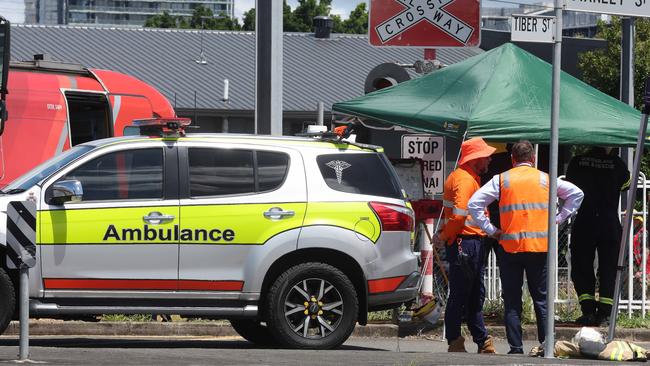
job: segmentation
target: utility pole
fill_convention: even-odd
[[[283,110],[282,95],[283,87],[282,83],[283,71],[283,0],[256,0],[256,82],[255,105],[255,124],[254,133],[259,134],[282,135],[282,114]]]

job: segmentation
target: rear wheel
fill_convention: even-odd
[[[322,263],[304,263],[291,268],[278,277],[270,289],[268,295],[268,325],[272,334],[282,345],[293,348],[330,349],[341,345],[350,335],[354,328],[358,313],[358,300],[354,286],[344,273],[330,265]]]
[[[12,281],[4,269],[0,268],[0,334],[4,333],[10,322],[16,309],[15,290]]]
[[[258,320],[250,319],[232,319],[230,322],[232,326],[239,335],[248,341],[258,345],[262,345],[267,346],[276,344],[267,326]]]

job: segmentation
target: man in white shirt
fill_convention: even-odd
[[[548,217],[549,213],[548,200],[549,194],[548,175],[534,168],[535,158],[533,145],[527,141],[521,141],[513,145],[512,153],[513,168],[501,174],[495,176],[486,184],[473,194],[468,204],[468,209],[473,219],[482,230],[499,241],[498,256],[504,303],[504,317],[507,337],[510,347],[510,354],[523,353],[521,322],[523,276],[525,271],[529,291],[533,300],[536,315],[539,343],[545,340],[546,298],[546,258],[548,250]],[[576,212],[585,196],[578,187],[569,182],[558,180],[558,197],[564,200],[555,221],[561,223]],[[495,200],[499,202],[501,230],[496,228],[485,214],[487,206]]]

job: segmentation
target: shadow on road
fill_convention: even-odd
[[[110,348],[177,349],[186,348],[209,349],[279,349],[279,347],[260,346],[246,341],[237,339],[233,340],[199,339],[140,339],[69,337],[63,338],[59,337],[53,338],[38,337],[29,339],[30,347],[84,348]],[[352,350],[381,351],[385,352],[387,350],[376,348],[344,345],[338,348],[338,350]],[[0,346],[19,346],[19,339],[14,338],[8,339],[0,339]]]

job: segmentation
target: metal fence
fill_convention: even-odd
[[[626,270],[622,277],[623,284],[619,306],[619,312],[627,314],[630,318],[634,313],[645,317],[650,310],[650,299],[648,299],[648,286],[650,286],[650,271],[648,271],[649,252],[648,245],[648,229],[650,225],[648,225],[648,193],[650,189],[650,181],[641,173],[637,187],[637,200],[634,215],[643,217],[644,228],[637,237],[636,252],[634,241],[635,232],[631,232],[627,247]],[[558,226],[558,248],[557,257],[558,269],[555,275],[556,297],[556,304],[579,304],[570,275],[571,271],[570,247],[571,235],[571,219]],[[486,300],[501,301],[501,283],[495,254],[492,250],[488,257],[485,278]],[[445,249],[435,249],[442,261],[434,261],[432,274],[433,288],[433,294],[440,302],[444,303],[447,295],[446,270]],[[595,271],[598,265],[594,265]]]

